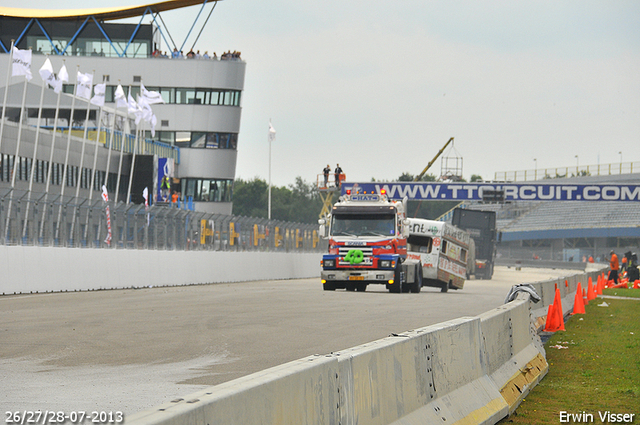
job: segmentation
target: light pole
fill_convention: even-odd
[[[576,161],[576,176],[580,175],[579,174],[579,156],[577,155],[575,155]]]
[[[268,219],[271,220],[271,143],[275,140],[276,132],[271,123],[271,119],[270,118],[269,123],[268,139],[269,145],[269,157],[268,190]]]
[[[534,180],[537,180],[537,158],[535,158],[533,159],[534,163]]]
[[[622,162],[623,160],[622,153],[623,152],[619,151],[620,157],[620,174],[622,174]]]

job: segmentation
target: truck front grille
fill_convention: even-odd
[[[363,261],[357,264],[353,264],[353,266],[372,266],[373,247],[344,247],[340,246],[339,249],[339,257],[340,257],[338,265],[341,266],[352,266],[352,264],[344,259],[348,254],[352,250],[361,250],[364,256]]]

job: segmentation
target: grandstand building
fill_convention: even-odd
[[[629,251],[640,253],[640,202],[636,201],[623,202],[615,201],[537,201],[517,201],[506,203],[466,203],[465,208],[496,211],[498,229],[501,233],[501,242],[498,249],[499,254],[507,258],[536,259],[580,262],[591,256],[605,263],[612,249],[620,256]],[[563,184],[640,184],[640,173],[630,174],[575,177],[549,180],[554,183]]]
[[[184,45],[175,45],[158,14],[187,6],[209,7],[216,4],[205,0],[173,0],[139,7],[80,10],[35,10],[0,7],[0,102],[5,116],[0,142],[0,194],[25,192],[31,187],[34,194],[45,192],[47,171],[52,170],[50,194],[57,196],[100,199],[101,185],[105,181],[112,197],[116,193],[120,201],[142,203],[142,188],[150,185],[151,203],[160,196],[160,181],[165,174],[170,177],[171,189],[181,193],[181,198],[199,211],[231,215],[241,112],[241,105],[246,63],[236,55],[223,60],[207,58],[171,58],[171,52],[181,50]],[[152,137],[150,124],[135,124],[133,115],[116,121],[113,140],[110,135],[114,117],[116,88],[119,84],[136,98],[143,84],[149,90],[159,92],[165,103],[151,105],[158,122]],[[93,74],[93,83],[107,83],[103,111],[83,100],[72,98],[77,71]],[[56,73],[65,64],[70,77],[57,108],[58,96],[50,89],[42,90],[43,83],[38,73],[48,56]],[[19,50],[32,49],[32,79],[25,87],[24,77],[11,77],[9,61],[12,39]],[[140,18],[140,24],[113,22],[124,18]],[[131,196],[127,199],[129,177],[134,181]],[[84,138],[84,122],[88,115],[88,138]],[[98,141],[91,141],[99,127],[101,131]],[[37,130],[39,110],[42,114],[41,128]],[[61,181],[66,163],[66,182]],[[70,126],[73,130],[70,139],[66,133]],[[142,24],[143,19],[151,18],[152,23]],[[142,136],[135,142],[136,129]],[[120,114],[126,114],[126,109],[120,108]],[[34,167],[34,179],[29,178]],[[44,97],[40,108],[41,91]],[[58,131],[52,135],[54,125]],[[60,118],[55,122],[56,111]]]

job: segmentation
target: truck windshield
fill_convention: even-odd
[[[391,236],[395,235],[395,214],[361,214],[357,215],[349,214],[343,215],[333,215],[331,221],[331,235],[336,236]]]

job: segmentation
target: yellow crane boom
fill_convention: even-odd
[[[435,156],[427,165],[421,173],[414,178],[414,182],[420,181],[424,175],[437,159],[454,139],[454,137],[451,137],[440,150]]]

